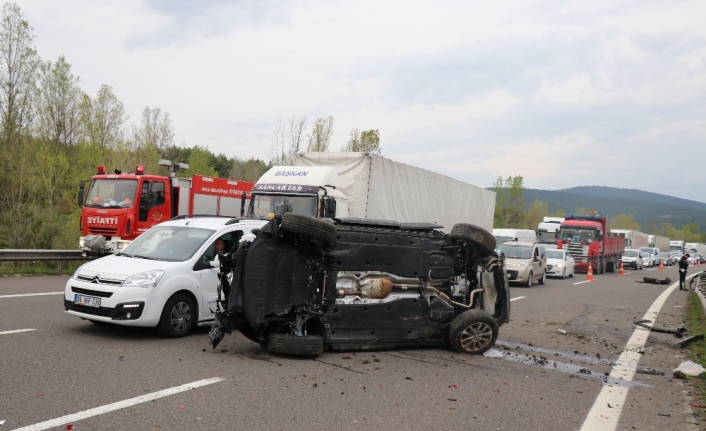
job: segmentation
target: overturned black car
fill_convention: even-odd
[[[315,219],[291,213],[275,218],[256,233],[255,240],[242,242],[238,248],[220,257],[221,282],[216,320],[209,335],[214,349],[226,333],[236,329],[271,352],[290,355],[313,356],[325,351],[376,350],[415,346],[446,346],[460,352],[483,353],[495,344],[499,326],[510,320],[509,286],[505,272],[503,256],[495,253],[495,238],[484,229],[468,224],[456,224],[448,235],[439,230],[442,226],[425,223],[402,223],[361,219]]]

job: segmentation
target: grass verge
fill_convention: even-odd
[[[706,334],[706,317],[700,300],[698,296],[695,292],[690,292],[687,305],[686,316],[690,334]],[[706,372],[700,376],[687,379],[693,383],[693,402],[699,404],[706,405]],[[693,361],[706,367],[706,340],[693,343],[688,347]],[[700,424],[699,429],[706,430],[706,409],[694,408],[693,411]]]
[[[0,266],[0,277],[23,275],[58,275],[58,262],[54,261],[42,261],[40,262],[3,262]],[[64,261],[62,265],[62,275],[70,275],[84,262],[76,261]]]

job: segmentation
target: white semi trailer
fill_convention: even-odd
[[[666,252],[670,251],[670,239],[662,236],[654,235],[649,235],[648,240],[648,247],[657,248],[661,252]]]
[[[648,235],[642,232],[634,230],[620,229],[611,229],[610,232],[613,236],[619,236],[625,238],[625,249],[638,249],[641,247],[649,247],[649,239]]]
[[[263,175],[253,187],[248,215],[270,217],[290,211],[313,217],[326,217],[389,220],[407,223],[422,222],[434,222],[442,225],[447,233],[457,223],[470,223],[492,231],[495,203],[495,193],[491,191],[423,169],[394,161],[375,154],[347,152],[305,152],[297,154],[295,166],[275,166]]]

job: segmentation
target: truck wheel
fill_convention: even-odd
[[[459,315],[452,321],[449,331],[449,339],[451,346],[455,351],[476,354],[482,354],[492,347],[497,339],[498,335],[498,326],[494,319],[486,311],[474,309],[465,311]]]
[[[282,221],[280,226],[282,230],[295,234],[330,243],[334,242],[337,235],[337,231],[334,225],[324,221],[301,215],[289,212],[291,213],[285,213],[282,217]]]
[[[606,272],[613,273],[615,272],[615,262],[611,261],[612,262],[608,262],[607,265]]]
[[[177,338],[182,337],[189,333],[196,322],[196,309],[192,301],[188,296],[181,294],[177,294],[168,300],[162,312],[161,318],[158,325],[158,330],[161,335],[170,338]]]
[[[496,249],[496,241],[493,235],[484,229],[475,225],[462,223],[459,223],[454,225],[449,235],[452,241],[457,240],[462,240],[470,243],[479,248],[482,252],[491,253]]]
[[[323,337],[316,335],[308,335],[298,336],[273,332],[269,334],[267,341],[267,350],[273,353],[297,356],[315,356],[321,354],[324,349],[324,342]]]
[[[533,272],[530,272],[529,275],[527,282],[525,284],[526,287],[530,288],[532,287],[533,279]]]

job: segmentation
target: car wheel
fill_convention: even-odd
[[[569,274],[569,278],[573,278],[574,276],[574,272],[575,272],[572,268],[572,272]]]
[[[454,242],[460,240],[468,242],[477,247],[478,247],[483,254],[492,254],[496,247],[496,241],[494,236],[486,230],[480,227],[471,224],[459,223],[454,225],[448,237]]]
[[[530,288],[532,287],[533,279],[533,273],[531,272],[530,271],[529,276],[527,282],[525,284],[526,287]]]
[[[451,346],[455,351],[476,354],[482,354],[492,347],[497,339],[498,333],[498,326],[494,319],[486,311],[473,309],[465,311],[459,315],[452,321],[449,331],[449,339]]]
[[[182,337],[189,333],[196,323],[196,309],[191,298],[183,294],[177,294],[168,300],[162,312],[161,318],[158,327],[159,332],[165,337],[174,338]]]
[[[267,341],[267,350],[273,353],[297,356],[315,356],[321,354],[324,349],[324,341],[323,337],[316,335],[309,335],[297,336],[289,334],[275,333],[274,332],[269,334]]]
[[[562,273],[562,274],[561,278],[564,279],[566,278],[566,270],[564,269]]]
[[[331,243],[335,241],[337,236],[337,232],[336,227],[328,222],[297,214],[291,212],[283,214],[280,228],[284,231],[322,241],[327,243]]]
[[[542,277],[540,278],[538,282],[540,285],[544,285],[546,280],[546,272],[543,271],[542,273]]]

